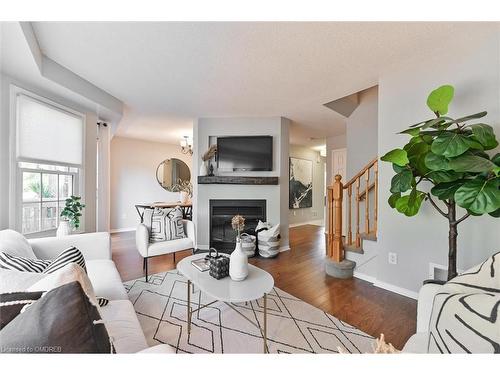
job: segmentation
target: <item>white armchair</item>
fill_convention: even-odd
[[[194,250],[196,242],[194,222],[187,220],[183,220],[184,230],[186,237],[184,238],[168,241],[149,243],[149,237],[150,237],[148,228],[142,223],[138,225],[136,232],[136,245],[138,251],[144,259],[143,266],[145,273],[146,281],[148,281],[148,258],[161,255],[169,254],[173,254],[173,259],[175,264],[175,253],[178,251],[193,249]]]

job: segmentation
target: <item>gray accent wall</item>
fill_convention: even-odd
[[[409,60],[394,67],[382,74],[379,81],[378,147],[380,156],[395,147],[401,147],[408,138],[397,133],[413,123],[434,117],[426,105],[426,98],[430,91],[443,84],[452,84],[455,88],[455,98],[449,110],[449,116],[458,117],[486,110],[489,115],[480,121],[492,125],[499,139],[500,132],[500,27],[492,25],[483,35],[477,34],[447,42],[446,48],[436,48],[432,55]],[[428,275],[430,262],[447,266],[448,240],[448,221],[438,214],[428,202],[424,202],[420,212],[417,216],[408,218],[391,209],[387,203],[391,179],[394,174],[390,164],[381,162],[379,170],[380,182],[379,186],[378,273],[378,282],[394,285],[416,293]],[[458,268],[464,270],[481,262],[500,249],[500,220],[486,216],[472,217],[458,225]],[[398,264],[394,265],[388,263],[388,252],[397,252]],[[488,153],[493,154],[500,151],[498,148]],[[458,215],[463,216],[464,210],[460,209]]]

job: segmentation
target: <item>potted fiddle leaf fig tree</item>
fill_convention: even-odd
[[[380,159],[392,163],[395,174],[391,181],[389,205],[406,216],[416,216],[424,200],[430,202],[437,212],[448,220],[449,228],[448,270],[448,281],[457,275],[456,266],[458,225],[471,216],[479,216],[487,214],[495,218],[500,217],[500,152],[490,156],[492,150],[496,148],[498,144],[492,127],[477,120],[487,115],[485,111],[455,119],[446,115],[454,94],[454,88],[449,85],[444,85],[431,92],[427,99],[427,105],[436,117],[415,124],[399,133],[407,135],[411,138],[403,147],[391,150]],[[423,182],[430,183],[431,188],[424,191],[419,189]],[[464,215],[457,216],[457,206],[465,209]]]

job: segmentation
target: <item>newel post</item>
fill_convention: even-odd
[[[340,262],[344,259],[342,237],[342,219],[343,215],[342,211],[343,193],[343,185],[341,181],[341,176],[337,174],[334,178],[332,193],[334,216],[333,241],[331,259],[336,262]]]

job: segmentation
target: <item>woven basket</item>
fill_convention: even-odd
[[[242,233],[240,236],[242,249],[248,257],[251,257],[255,256],[256,244],[256,236],[251,235],[246,233]]]

